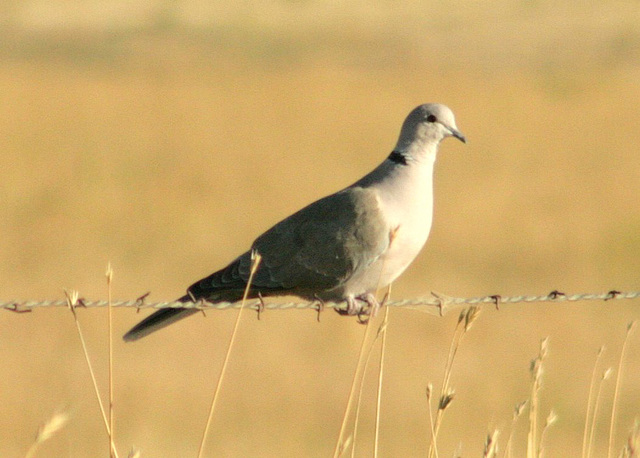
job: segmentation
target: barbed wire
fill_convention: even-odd
[[[410,299],[385,301],[384,305],[392,307],[403,307],[415,309],[422,309],[443,315],[452,307],[469,305],[492,305],[498,308],[503,305],[522,303],[551,302],[602,301],[629,299],[636,299],[640,297],[640,291],[624,292],[616,290],[611,290],[605,293],[592,293],[568,294],[556,290],[544,295],[528,295],[508,296],[494,295],[466,298],[448,296],[432,292],[430,297]],[[110,302],[112,307],[127,307],[140,309],[149,308],[157,309],[172,308],[194,308],[203,310],[214,309],[224,310],[240,308],[241,302],[209,302],[201,300],[196,302],[183,302],[175,301],[146,303],[148,293],[134,300],[118,300]],[[258,299],[248,301],[244,307],[260,311],[264,309],[271,310],[308,309],[336,308],[341,309],[346,307],[344,302],[339,303],[314,301],[306,302],[267,302]],[[0,308],[19,313],[29,312],[36,308],[61,307],[69,305],[67,299],[36,300],[0,302]],[[105,300],[88,300],[80,297],[74,305],[89,308],[109,306],[109,302]]]

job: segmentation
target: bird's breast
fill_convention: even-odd
[[[427,239],[432,225],[433,205],[433,191],[432,174],[427,172],[408,176],[386,191],[382,189],[380,195],[380,204],[387,219],[388,225],[392,228],[389,247],[380,260],[382,262],[381,283],[383,279],[388,284],[397,278],[411,263],[419,253]]]

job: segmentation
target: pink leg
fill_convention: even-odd
[[[357,299],[352,296],[348,296],[346,299],[347,305],[347,314],[351,316],[354,316],[360,314],[362,310],[362,304],[359,303]]]
[[[380,308],[380,304],[373,294],[368,293],[358,298],[366,302],[369,307],[369,311],[368,312],[371,318],[375,318]]]

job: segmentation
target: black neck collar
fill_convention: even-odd
[[[396,164],[403,165],[407,165],[407,159],[405,155],[399,152],[394,150],[395,151],[392,151],[388,157],[388,159],[392,162]]]

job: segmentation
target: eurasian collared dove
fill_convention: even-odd
[[[404,121],[397,144],[389,156],[374,170],[347,188],[313,203],[281,221],[256,239],[251,249],[232,261],[228,266],[193,284],[179,301],[185,302],[203,299],[209,302],[240,300],[243,296],[251,269],[251,251],[258,251],[262,259],[250,285],[249,298],[280,295],[294,295],[305,299],[337,302],[346,301],[348,315],[359,313],[363,302],[369,305],[373,315],[379,306],[373,293],[394,281],[412,262],[426,242],[432,222],[433,204],[433,169],[439,142],[451,135],[466,143],[465,138],[457,129],[453,113],[447,106],[436,104],[425,104],[414,109]],[[193,308],[185,309],[166,308],[157,311],[139,323],[124,336],[125,341],[136,340],[199,311]]]

